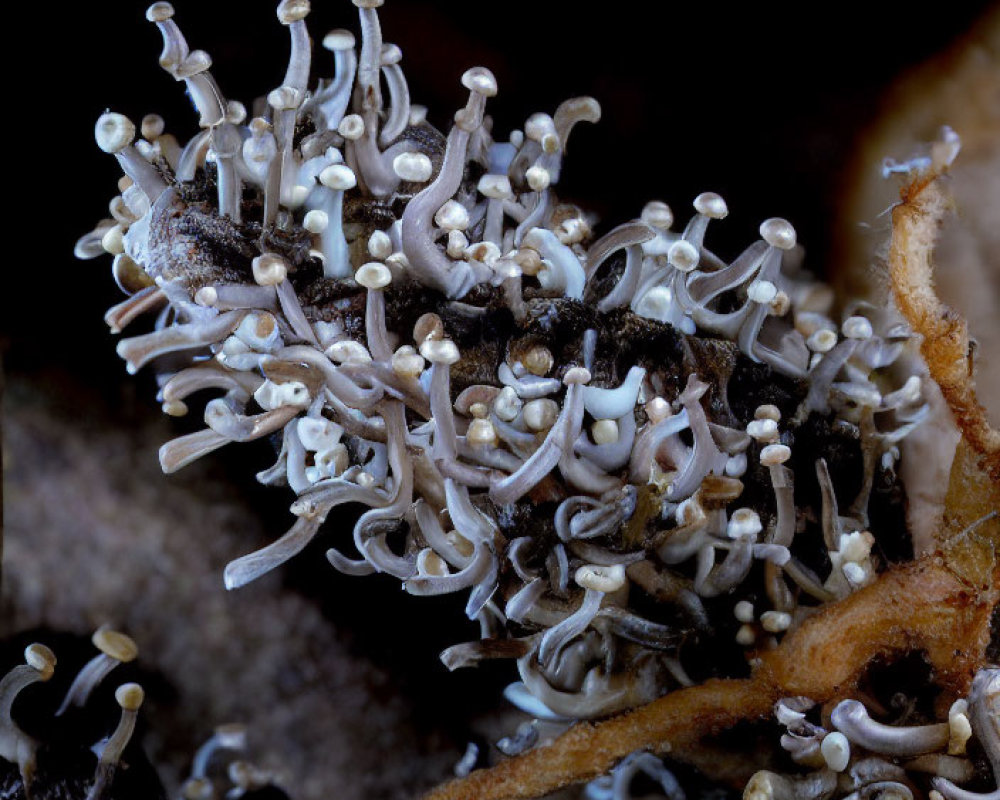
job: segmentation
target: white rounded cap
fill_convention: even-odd
[[[757,441],[768,442],[775,441],[778,437],[778,426],[777,421],[769,418],[762,418],[751,421],[746,427],[746,432]]]
[[[304,215],[303,222],[303,227],[311,233],[316,234],[322,233],[328,226],[329,222],[329,218],[328,213],[320,209],[314,209],[309,211]]]
[[[538,376],[544,376],[551,370],[554,365],[554,358],[550,350],[546,347],[542,345],[534,345],[523,356],[521,360],[526,369],[532,374]]]
[[[763,613],[760,618],[761,625],[765,631],[772,633],[777,633],[785,631],[791,626],[792,619],[790,613],[774,610],[770,610]]]
[[[525,177],[529,186],[533,191],[538,192],[545,190],[551,184],[551,173],[543,167],[535,165],[526,169]]]
[[[669,403],[662,396],[655,396],[645,404],[644,410],[651,423],[655,424],[669,417],[671,412]]]
[[[754,621],[754,607],[752,603],[746,600],[740,600],[734,606],[734,615],[737,621],[744,623],[750,623]]]
[[[342,191],[354,188],[357,184],[357,179],[355,174],[351,168],[344,164],[333,164],[323,169],[319,175],[319,179],[322,184],[327,187],[338,191]]]
[[[814,331],[806,340],[807,347],[812,351],[818,353],[825,353],[831,350],[838,342],[838,336],[836,332],[827,328],[821,328]]]
[[[492,199],[509,199],[513,197],[513,193],[509,179],[506,175],[492,174],[484,174],[480,179],[477,187],[479,192],[485,196]]]
[[[619,437],[619,428],[616,419],[597,419],[591,426],[591,434],[595,444],[600,445],[612,444],[618,441]]]
[[[125,634],[114,630],[106,626],[102,626],[91,636],[92,644],[103,653],[121,662],[130,662],[138,656],[138,646],[132,638]]]
[[[168,2],[158,2],[151,5],[147,8],[146,15],[147,20],[151,22],[163,22],[173,17],[175,12],[173,6]]]
[[[821,753],[827,766],[835,772],[841,772],[846,769],[850,760],[851,750],[849,740],[842,732],[831,732],[824,737],[820,745]]]
[[[643,207],[640,218],[650,226],[663,230],[669,230],[673,223],[674,219],[672,211],[668,205],[661,201],[650,201]]]
[[[345,338],[337,341],[330,345],[325,352],[328,357],[339,363],[351,363],[355,364],[368,363],[373,360],[367,348],[360,342],[350,339]]]
[[[728,520],[726,532],[727,536],[732,539],[736,539],[745,536],[755,536],[763,530],[761,521],[757,512],[750,508],[739,508],[734,511]]]
[[[370,9],[381,7],[385,0],[352,0],[355,6],[359,8]]]
[[[617,591],[625,585],[626,577],[624,564],[617,564],[608,566],[593,564],[585,564],[578,568],[574,576],[575,582],[583,588],[607,593]]]
[[[142,118],[140,126],[141,134],[146,140],[153,141],[163,133],[165,126],[165,122],[162,116],[155,114],[147,114]]]
[[[414,378],[419,377],[423,371],[425,364],[425,359],[417,353],[413,346],[405,345],[395,351],[391,359],[391,364],[394,372],[402,376]]]
[[[236,100],[228,100],[226,106],[226,121],[240,126],[247,118],[247,110],[244,104]]]
[[[769,218],[762,223],[759,230],[762,238],[768,245],[785,250],[789,250],[795,246],[797,240],[795,228],[787,221],[781,218]]]
[[[127,711],[135,711],[140,708],[144,700],[144,689],[137,683],[127,683],[119,686],[115,692],[115,698],[121,708]]]
[[[56,662],[56,658],[52,650],[43,644],[39,643],[32,643],[25,648],[24,655],[25,663],[42,674],[43,680],[47,680],[53,673]]]
[[[376,260],[383,261],[392,254],[392,241],[389,235],[383,231],[379,230],[374,230],[368,240],[367,249],[370,255]]]
[[[427,155],[417,152],[405,152],[397,155],[393,160],[393,170],[401,180],[415,182],[426,182],[431,177],[433,170],[432,162]]]
[[[420,344],[419,352],[426,360],[434,364],[444,364],[448,365],[456,363],[459,359],[460,355],[458,348],[452,340],[448,339],[429,339]]]
[[[537,432],[547,430],[555,424],[559,414],[559,406],[555,401],[549,398],[540,398],[529,401],[523,405],[522,418],[525,425],[531,430]]]
[[[770,304],[775,298],[778,292],[777,287],[770,281],[757,279],[753,281],[749,286],[747,290],[747,295],[750,300],[756,303],[763,304]]]
[[[369,262],[362,265],[355,273],[355,279],[358,284],[368,289],[374,290],[383,289],[391,283],[392,278],[390,270],[383,264],[379,262]]]
[[[867,318],[860,316],[852,316],[843,321],[841,330],[845,337],[855,339],[868,339],[872,337],[873,333],[872,325]]]
[[[489,69],[480,66],[471,68],[464,73],[461,78],[461,82],[464,87],[477,94],[487,97],[491,97],[496,95],[498,89],[495,77]]]
[[[363,118],[357,114],[349,114],[342,119],[338,127],[338,131],[345,139],[352,140],[360,139],[365,134],[365,124]]]
[[[542,139],[547,135],[555,133],[554,119],[549,115],[543,112],[536,112],[526,120],[524,130],[524,135],[530,139],[541,143]]]
[[[441,228],[448,231],[455,230],[463,230],[467,228],[470,220],[467,209],[457,201],[449,200],[437,211],[434,217],[434,222]]]
[[[280,86],[269,93],[267,97],[268,104],[273,108],[277,110],[287,110],[299,108],[303,100],[303,93],[291,86]]]
[[[383,43],[381,50],[380,63],[384,66],[398,64],[402,58],[402,52],[398,45],[391,43]]]
[[[310,4],[309,0],[281,0],[277,10],[277,15],[280,22],[285,25],[289,25],[297,21],[303,20],[310,12]]]
[[[497,443],[497,434],[494,425],[490,420],[483,418],[476,418],[471,421],[467,431],[466,437],[467,443],[474,447],[493,446]]]
[[[788,446],[781,444],[770,444],[763,448],[760,453],[760,463],[765,466],[772,466],[785,463],[791,457],[791,451]]]
[[[674,242],[670,247],[667,254],[668,262],[674,267],[682,272],[690,272],[696,268],[700,259],[699,249],[686,240],[681,239]]]
[[[352,50],[355,46],[355,39],[354,35],[351,31],[344,29],[333,29],[326,34],[322,41],[322,45],[325,49],[336,52],[337,51]]]
[[[122,114],[108,112],[100,116],[95,126],[95,137],[98,147],[106,153],[117,153],[132,143],[136,133],[136,129],[134,123]]]
[[[568,386],[576,384],[587,384],[592,378],[590,371],[583,367],[576,366],[568,369],[563,378],[563,383]]]
[[[253,259],[252,268],[255,282],[262,286],[279,284],[286,279],[288,268],[287,262],[280,255],[273,253],[265,253]]]
[[[698,213],[713,219],[724,219],[728,214],[728,206],[721,196],[712,192],[705,192],[697,196],[694,201],[694,207]]]

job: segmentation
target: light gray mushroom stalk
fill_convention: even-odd
[[[889,514],[899,442],[926,412],[920,378],[904,374],[899,360],[908,333],[884,310],[855,305],[838,324],[830,315],[830,294],[784,264],[798,247],[793,225],[775,217],[760,225],[760,238],[729,261],[710,249],[713,233],[730,211],[722,197],[709,191],[695,198],[693,218],[675,230],[673,211],[660,200],[595,236],[596,219],[557,195],[572,130],[601,116],[593,98],[573,98],[501,139],[486,113],[498,83],[487,66],[472,66],[460,78],[468,96],[447,131],[436,130],[410,96],[399,49],[383,41],[378,0],[356,0],[359,34],[336,29],[321,41],[333,55],[332,80],[310,84],[311,54],[306,0],[282,0],[277,15],[290,34],[288,66],[249,120],[243,105],[224,99],[203,52],[189,50],[167,2],[148,9],[165,42],[161,64],[192,93],[201,128],[182,148],[155,118],[136,126],[114,111],[100,116],[95,135],[125,173],[107,219],[77,243],[78,256],[113,255],[115,280],[130,296],[107,316],[116,331],[149,314],[152,327],[118,342],[128,370],[154,370],[164,412],[178,417],[195,409],[205,424],[161,447],[161,466],[170,473],[232,442],[273,444],[276,460],[257,480],[287,489],[293,525],[255,553],[233,553],[223,580],[233,590],[274,569],[323,536],[331,566],[352,576],[386,572],[414,595],[465,594],[465,614],[479,624],[480,639],[445,651],[450,668],[492,658],[516,659],[530,715],[577,720],[607,715],[707,677],[691,670],[702,647],[729,649],[724,663],[751,660],[824,604],[874,581],[892,547],[869,528],[870,506]],[[858,748],[889,746],[846,724],[845,730],[797,744],[804,758],[841,759]],[[638,756],[620,768],[616,799],[637,769],[672,790],[647,758]],[[798,797],[803,789],[762,778],[760,791]],[[534,746],[529,729],[509,749]],[[706,630],[729,632],[708,646]]]

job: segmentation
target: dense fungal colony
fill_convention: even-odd
[[[542,720],[557,727],[630,709],[712,677],[743,675],[758,650],[768,650],[825,606],[869,586],[891,561],[912,556],[898,516],[897,445],[928,412],[921,378],[902,365],[910,330],[888,310],[855,303],[835,322],[830,291],[800,273],[795,229],[782,218],[762,222],[759,239],[729,262],[706,247],[709,224],[729,214],[723,197],[699,194],[690,220],[676,232],[670,207],[651,201],[637,217],[595,238],[588,215],[555,195],[569,136],[576,123],[598,121],[601,108],[591,97],[567,100],[551,114],[535,113],[505,140],[495,138],[485,105],[498,89],[491,71],[476,66],[461,76],[469,98],[445,136],[410,99],[398,47],[383,42],[376,0],[356,0],[362,37],[337,29],[321,40],[333,55],[335,78],[309,90],[308,0],[282,0],[277,17],[289,30],[292,51],[283,83],[248,110],[221,93],[205,51],[189,49],[169,3],[154,3],[146,14],[163,35],[162,67],[185,85],[200,115],[201,130],[182,147],[154,114],[135,124],[108,111],[96,122],[97,145],[117,158],[124,172],[108,218],[77,244],[80,258],[112,253],[114,278],[129,297],[105,317],[116,332],[145,314],[156,314],[152,330],[119,342],[129,372],[154,367],[165,413],[184,416],[190,396],[205,390],[224,393],[204,404],[204,428],[163,445],[161,467],[170,473],[229,443],[272,437],[278,457],[259,482],[292,488],[294,525],[277,541],[226,566],[225,585],[241,587],[302,551],[338,506],[363,507],[349,540],[331,539],[330,564],[350,576],[387,572],[415,596],[467,591],[466,613],[482,634],[441,654],[450,670],[491,658],[516,658],[520,679],[506,696],[536,720],[503,742],[509,756],[536,746]],[[811,736],[829,770],[848,768],[851,742],[883,752],[841,727],[820,741],[798,697],[780,708]],[[595,796],[625,797],[637,771],[655,778],[671,798],[680,791],[656,758],[640,753],[622,763]],[[936,789],[952,800],[962,789]]]

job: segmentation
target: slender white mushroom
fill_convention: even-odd
[[[327,224],[321,233],[321,247],[324,258],[323,268],[325,278],[347,278],[351,273],[349,250],[342,226],[343,204],[343,194],[357,185],[356,174],[345,164],[334,164],[325,168],[319,175],[319,180],[322,185],[322,194],[319,209],[326,214]]]
[[[887,726],[872,720],[863,704],[856,700],[843,700],[831,711],[831,720],[834,726],[853,743],[878,753],[893,756],[914,756],[946,748],[949,742],[950,732],[948,722],[918,726]]]
[[[156,2],[147,8],[146,19],[156,24],[163,38],[164,47],[159,60],[160,66],[178,81],[183,80],[200,115],[200,125],[207,130],[221,121],[226,117],[227,105],[210,73],[211,59],[205,51],[199,50],[191,51],[177,24],[173,20],[174,10],[170,2]]]
[[[382,147],[387,147],[400,136],[410,121],[410,97],[407,83],[399,63],[402,57],[401,48],[392,44],[383,44],[380,59],[381,69],[389,90],[390,100],[389,114],[379,134],[378,144]]]
[[[99,149],[115,156],[126,175],[140,187],[150,203],[154,203],[166,189],[166,184],[154,167],[139,153],[132,144],[136,133],[134,123],[122,114],[107,112],[99,117],[95,127],[95,136]]]
[[[434,244],[430,218],[458,191],[462,178],[471,134],[482,124],[486,98],[497,94],[496,80],[488,70],[478,67],[466,71],[462,77],[462,83],[470,92],[468,103],[455,117],[455,123],[449,133],[443,162],[436,178],[407,204],[402,217],[402,236],[403,248],[415,276],[422,282],[442,291],[450,297],[461,297],[478,280],[466,262],[452,262]]]
[[[7,673],[0,682],[0,758],[17,765],[24,787],[29,788],[35,771],[37,742],[18,727],[11,716],[12,706],[18,694],[32,683],[48,681],[53,675],[56,662],[55,656],[49,648],[39,643],[33,643],[24,650],[25,664],[16,666]]]
[[[114,668],[121,664],[133,661],[138,656],[138,647],[132,638],[107,626],[101,626],[91,637],[92,644],[101,652],[95,656],[78,672],[55,716],[63,714],[71,705],[82,707],[93,690]]]
[[[110,737],[97,746],[100,750],[98,764],[95,771],[94,780],[87,794],[87,800],[105,800],[109,797],[117,768],[123,753],[133,734],[139,709],[143,703],[145,695],[141,686],[136,683],[126,683],[118,687],[115,693],[115,698],[121,709],[121,715],[118,725]]]

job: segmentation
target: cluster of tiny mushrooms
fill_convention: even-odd
[[[215,800],[224,796],[229,800],[236,800],[255,790],[272,784],[276,776],[239,757],[247,749],[246,732],[241,724],[220,725],[194,755],[189,776],[181,788],[182,800]],[[58,659],[50,647],[35,641],[24,650],[24,662],[11,669],[0,682],[0,757],[17,766],[26,800],[30,800],[38,761],[39,742],[20,728],[12,716],[13,704],[22,690],[35,683],[49,681],[55,673]],[[114,697],[121,710],[119,722],[111,734],[89,748],[97,759],[93,778],[80,800],[110,800],[121,795],[114,787],[114,779],[120,765],[128,766],[125,750],[134,734],[139,710],[146,698],[141,684],[126,681],[117,687]],[[135,661],[139,653],[137,643],[126,634],[104,624],[93,633],[90,640],[98,652],[76,674],[55,713],[55,718],[63,718],[70,711],[85,713],[98,686],[118,667]],[[47,764],[47,780],[49,786],[58,785],[60,765]]]
[[[490,70],[474,66],[461,77],[469,98],[444,136],[410,99],[398,47],[383,41],[375,0],[356,0],[362,35],[333,30],[321,42],[333,57],[334,77],[310,90],[309,0],[282,0],[277,16],[290,33],[291,53],[283,84],[248,109],[223,95],[204,50],[190,50],[167,2],[154,3],[146,14],[163,35],[161,66],[188,89],[202,127],[183,147],[155,114],[136,125],[119,113],[104,113],[95,138],[125,171],[107,218],[76,245],[80,258],[112,253],[114,278],[129,297],[105,316],[116,333],[142,315],[155,314],[154,328],[117,345],[130,373],[153,364],[165,413],[184,416],[189,396],[207,389],[223,392],[204,406],[205,427],[162,446],[161,467],[170,473],[227,444],[271,437],[280,455],[257,480],[293,489],[295,524],[275,542],[226,566],[225,586],[239,588],[302,551],[338,505],[366,506],[349,537],[327,550],[331,566],[352,576],[387,572],[415,596],[468,591],[466,613],[482,634],[441,654],[450,670],[498,657],[516,658],[521,679],[505,695],[533,719],[500,744],[508,756],[525,752],[577,720],[608,717],[716,675],[707,659],[729,647],[750,663],[819,611],[871,585],[886,565],[867,513],[877,475],[891,480],[900,442],[928,413],[923,380],[903,357],[911,330],[889,310],[854,303],[834,322],[832,292],[800,272],[795,229],[782,218],[762,222],[759,239],[728,263],[704,245],[709,224],[729,214],[722,196],[702,193],[687,224],[675,231],[673,211],[660,201],[595,240],[587,214],[555,196],[570,132],[578,122],[597,122],[601,110],[594,98],[571,98],[550,114],[536,113],[504,140],[495,139],[485,105],[498,89]],[[784,749],[809,773],[792,778],[759,771],[747,785],[747,798],[913,797],[909,773],[935,773],[933,792],[950,800],[981,797],[957,786],[975,777],[963,749],[971,734],[1000,773],[996,670],[984,670],[945,721],[914,729],[880,726],[855,700],[844,700],[826,721],[810,719],[811,700],[785,697],[775,707]],[[849,441],[859,479],[845,497],[822,453],[793,453],[796,435],[817,419],[837,442]],[[683,795],[658,758],[637,752],[587,789],[595,797],[627,798],[636,773],[655,778],[671,798]],[[676,357],[623,345],[631,335],[674,347]],[[814,507],[796,497],[796,483],[818,488]],[[740,414],[726,381],[739,372]]]
[[[55,672],[56,656],[47,645],[37,642],[29,645],[24,652],[24,663],[14,667],[0,681],[0,756],[18,767],[26,796],[30,797],[31,782],[35,772],[38,742],[17,726],[11,714],[14,701],[22,690],[35,683],[49,681]],[[123,754],[133,734],[139,709],[144,701],[144,689],[137,683],[129,682],[118,685],[114,696],[121,710],[119,722],[112,733],[92,748],[97,757],[97,765],[85,800],[106,800],[110,798],[115,774]],[[83,708],[96,687],[119,665],[133,661],[139,653],[135,642],[124,633],[102,626],[92,635],[92,642],[99,651],[77,674],[56,713],[57,718],[72,707]]]

